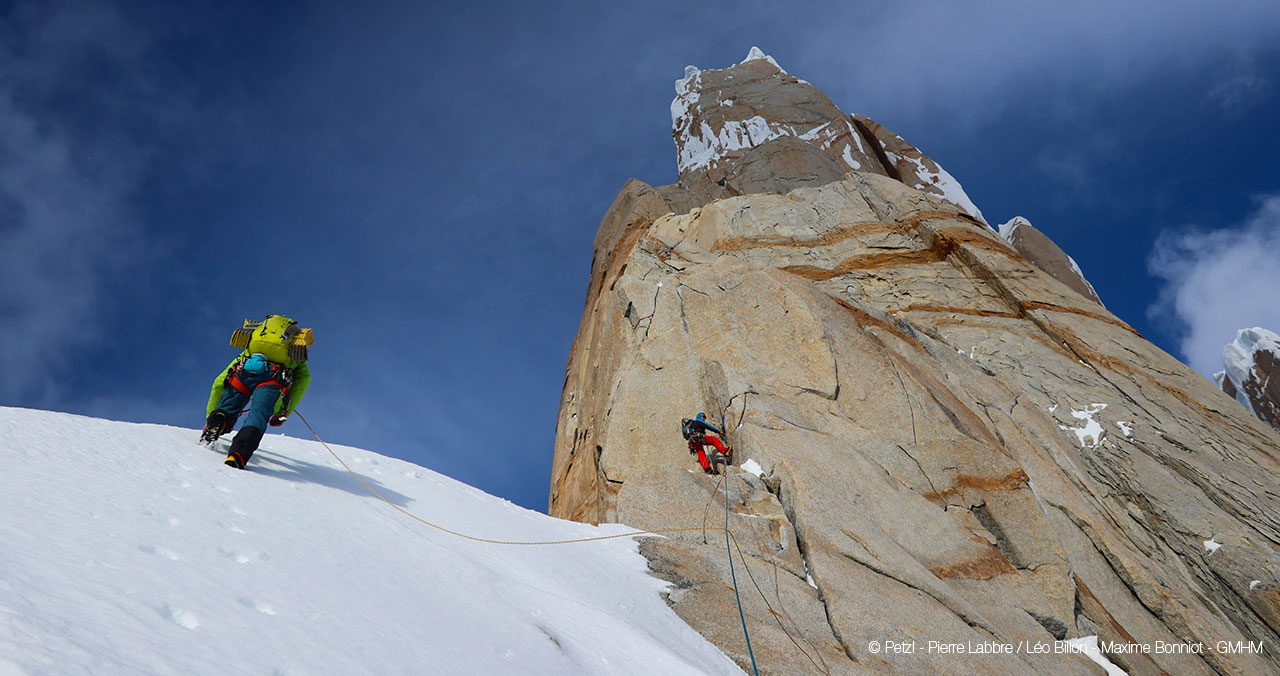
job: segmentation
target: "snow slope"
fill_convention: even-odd
[[[649,576],[632,538],[553,546],[505,546],[468,541],[423,526],[374,498],[317,443],[270,434],[246,472],[221,465],[222,455],[196,445],[196,430],[122,423],[26,409],[0,408],[0,653],[0,674],[549,674],[742,674],[732,662],[675,615],[658,595],[665,584]],[[591,527],[532,512],[420,467],[360,449],[333,447],[354,470],[385,497],[424,519],[464,532],[494,539],[555,540],[628,532],[622,525]]]

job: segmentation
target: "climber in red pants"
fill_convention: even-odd
[[[696,454],[700,465],[707,474],[718,474],[714,465],[728,463],[732,449],[731,445],[726,446],[719,437],[707,435],[709,431],[723,436],[725,432],[705,422],[705,414],[700,412],[694,420],[682,419],[682,435],[688,442],[690,453]],[[707,443],[714,447],[716,454],[709,459],[704,449]]]

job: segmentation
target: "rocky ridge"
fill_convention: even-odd
[[[1064,251],[1046,235],[1037,229],[1024,217],[1016,217],[999,226],[999,232],[1012,248],[1043,270],[1081,295],[1101,305],[1102,302],[1092,284],[1088,282],[1076,261]]]
[[[924,650],[926,643],[1037,645],[1092,636],[1116,644],[1263,642],[1262,653],[1116,653],[1108,658],[1131,674],[1280,674],[1280,508],[1280,437],[1191,370],[1151,344],[1089,296],[1041,268],[986,225],[961,188],[930,159],[875,122],[842,113],[821,93],[756,51],[730,69],[686,72],[672,107],[680,182],[660,188],[629,180],[600,223],[583,320],[570,355],[558,420],[549,513],[582,521],[620,521],[643,529],[693,528],[643,542],[654,573],[673,584],[667,600],[693,627],[747,666],[720,525],[728,524],[745,556],[737,575],[763,674],[1097,674],[1100,667],[1083,655],[1042,653],[944,654]],[[680,418],[701,410],[727,424],[737,464],[720,484],[695,469],[678,431]],[[886,641],[917,644],[913,653],[885,652]]]

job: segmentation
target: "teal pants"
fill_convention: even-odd
[[[264,432],[269,420],[274,413],[275,406],[281,394],[281,389],[276,383],[262,384],[274,380],[274,374],[269,370],[260,374],[250,373],[242,369],[233,378],[233,383],[226,384],[216,410],[222,411],[230,421],[237,420],[247,403],[248,409],[243,428],[253,427]],[[245,394],[232,385],[235,381],[241,383],[251,394]]]

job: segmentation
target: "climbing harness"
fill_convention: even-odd
[[[250,357],[241,357],[235,362],[224,380],[224,387],[229,386],[246,396],[251,396],[255,389],[269,385],[273,385],[280,389],[281,411],[287,411],[290,401],[290,391],[292,384],[292,372],[287,366],[269,361],[255,361],[256,354]],[[251,389],[241,380],[240,375],[245,371],[252,373],[259,374],[267,371],[271,371],[272,377],[258,384]],[[250,369],[249,364],[260,364],[255,371]]]

